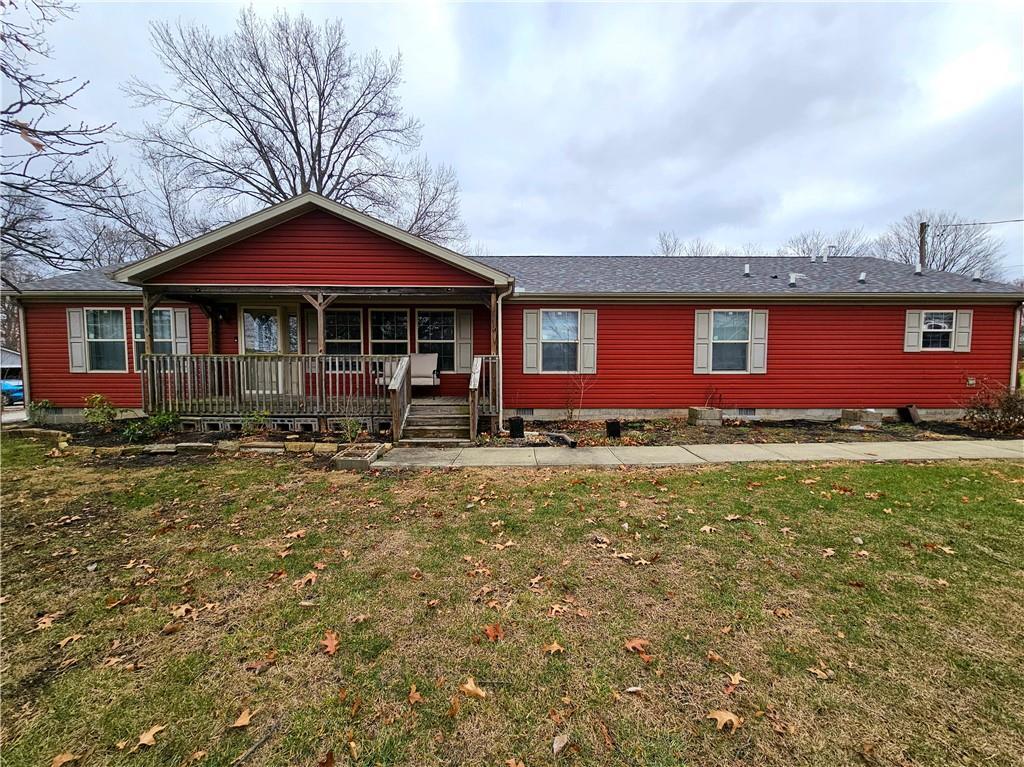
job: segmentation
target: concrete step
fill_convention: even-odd
[[[408,438],[404,437],[396,443],[396,447],[409,447],[442,448],[465,447],[472,445],[467,439],[451,438]]]
[[[456,438],[465,440],[469,440],[469,430],[468,426],[461,427],[441,426],[433,426],[411,425],[407,423],[403,430],[403,440],[405,437],[414,438]]]

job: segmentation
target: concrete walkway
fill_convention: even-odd
[[[511,448],[481,447],[441,449],[425,448],[395,448],[373,464],[373,468],[452,467],[488,466],[497,467],[521,466],[526,467],[582,466],[596,467],[688,465],[743,462],[800,461],[879,461],[977,459],[1015,459],[1024,461],[1024,440],[947,440],[924,442],[797,443],[759,444],[713,444],[664,447],[629,447],[625,446],[570,448],[561,447]]]

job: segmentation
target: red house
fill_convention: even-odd
[[[534,419],[682,414],[690,406],[713,405],[748,418],[835,417],[841,408],[878,408],[884,412],[913,403],[929,418],[954,416],[983,386],[1013,386],[1022,293],[1008,285],[866,257],[494,257],[470,259],[311,193],[291,199],[155,256],[118,268],[66,274],[21,285],[26,402],[48,400],[60,417],[78,418],[85,397],[98,392],[125,410],[175,413],[204,429],[237,428],[242,418],[263,417],[291,428],[323,428],[353,418],[374,429],[385,422],[408,441],[437,435],[464,436],[462,429],[516,414]]]

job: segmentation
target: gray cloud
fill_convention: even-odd
[[[977,6],[904,4],[852,5],[317,5],[299,6],[313,17],[342,16],[356,49],[402,50],[406,66],[405,105],[425,123],[424,147],[434,161],[451,163],[461,176],[465,216],[474,236],[496,253],[646,253],[660,228],[735,244],[753,241],[772,247],[800,229],[861,226],[871,233],[918,207],[947,208],[978,219],[1021,217],[1024,206],[1024,56],[1019,31],[1024,15],[1014,4]],[[117,86],[130,75],[159,77],[147,46],[146,21],[155,18],[198,18],[217,32],[231,28],[238,5],[84,5],[55,40],[55,66],[93,81],[79,100],[83,119],[137,125],[141,117],[126,106]],[[1002,226],[1008,274],[1024,275],[1024,227]]]

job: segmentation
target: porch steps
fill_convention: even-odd
[[[418,401],[414,400],[411,404],[399,446],[418,447],[453,447],[469,445],[469,421],[468,404],[448,401]]]

